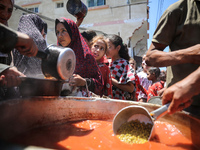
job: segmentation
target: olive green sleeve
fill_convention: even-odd
[[[0,23],[0,52],[7,53],[8,53],[14,48],[16,44],[18,39],[17,37],[17,33],[13,30]]]

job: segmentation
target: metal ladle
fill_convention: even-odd
[[[167,114],[167,110],[170,104],[169,102],[168,104],[164,105],[161,107],[155,110],[150,113],[148,111],[145,107],[134,105],[128,106],[120,110],[115,116],[113,120],[113,131],[115,135],[116,135],[119,128],[122,124],[133,120],[137,120],[137,119],[142,123],[143,121],[146,125],[148,123],[152,124],[152,128],[148,139],[149,141],[154,134],[153,130],[154,126],[154,121],[155,121],[159,118]]]

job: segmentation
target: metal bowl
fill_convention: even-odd
[[[28,77],[21,77],[22,82],[21,83],[19,87],[19,90],[22,97],[42,96],[58,96],[60,95],[63,83],[63,81],[59,80],[48,79],[44,79]]]

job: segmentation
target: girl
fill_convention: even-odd
[[[58,44],[59,45],[65,47],[69,47],[75,52],[76,58],[76,65],[74,73],[72,78],[70,78],[69,85],[72,86],[76,87],[80,87],[80,91],[82,91],[83,96],[88,96],[87,93],[84,95],[84,91],[87,91],[87,86],[90,91],[91,91],[98,95],[102,95],[103,83],[103,81],[100,70],[90,50],[79,31],[77,26],[75,22],[70,19],[62,18],[58,19],[56,19],[55,24],[55,28]]]
[[[104,62],[104,56],[107,50],[107,43],[104,37],[102,36],[96,36],[96,38],[95,36],[90,44],[91,46],[91,52],[92,52],[97,63],[101,71],[103,77],[104,83],[103,94],[108,97],[113,98],[112,91],[112,87],[111,76],[109,68]]]
[[[147,65],[145,61],[145,59],[146,55],[145,54],[142,58],[142,70],[139,72],[137,74],[139,78],[139,84],[137,84],[137,93],[135,93],[139,96],[137,96],[137,100],[141,102],[147,102],[147,92],[149,87],[152,83],[152,81],[150,80],[148,80],[147,75],[147,71],[149,67]]]
[[[130,57],[128,54],[128,50],[126,46],[124,45],[121,37],[116,35],[109,35],[107,38],[108,46],[108,50],[106,53],[107,57],[111,58],[111,62],[109,63],[109,67],[111,72],[113,88],[113,97],[116,99],[126,99],[126,94],[128,93],[132,93],[134,90],[134,81],[135,79],[132,67],[130,66],[128,60],[129,62]]]

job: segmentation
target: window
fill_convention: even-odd
[[[63,2],[61,3],[56,3],[56,8],[60,8],[64,7],[64,3]]]
[[[26,9],[32,12],[37,13],[39,12],[39,11],[38,7],[34,7],[30,8],[28,8]]]
[[[92,7],[97,6],[105,5],[105,0],[88,0],[88,7]]]

